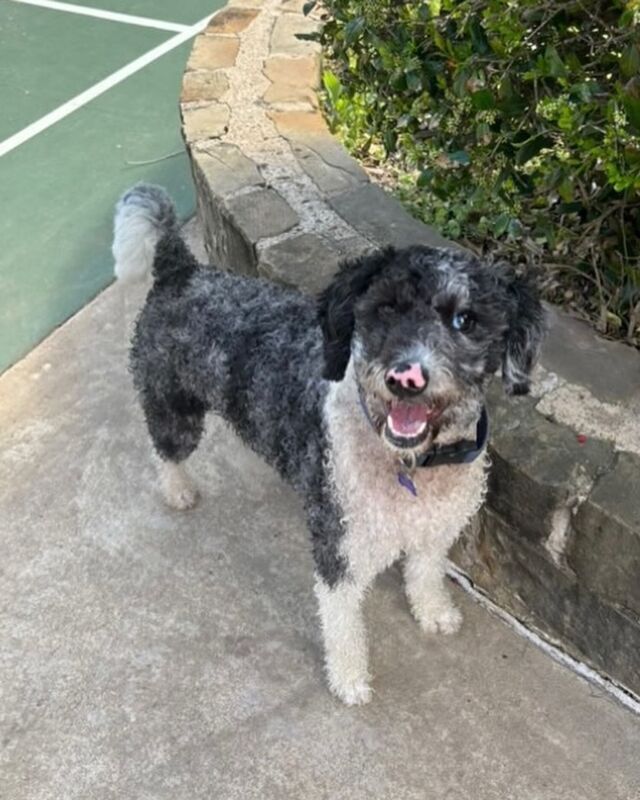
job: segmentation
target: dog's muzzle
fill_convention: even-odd
[[[389,405],[384,427],[384,435],[394,446],[404,448],[415,448],[425,441],[432,431],[434,423],[439,415],[439,410],[423,402],[410,402],[393,399]]]

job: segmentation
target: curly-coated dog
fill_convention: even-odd
[[[489,379],[500,367],[507,393],[525,393],[544,329],[542,306],[532,285],[503,266],[487,264],[460,250],[415,246],[397,250],[390,248],[343,264],[329,287],[316,299],[289,288],[199,265],[181,238],[172,203],[162,188],[139,184],[123,196],[116,209],[114,249],[118,278],[139,277],[152,267],[154,282],[138,319],[131,352],[131,366],[153,444],[160,457],[162,485],[167,502],[177,509],[192,505],[196,497],[182,466],[202,437],[206,411],[213,410],[229,422],[244,442],[269,462],[302,496],[310,529],[329,686],[347,704],[367,703],[371,695],[366,636],[361,607],[364,593],[377,575],[402,555],[409,607],[424,631],[450,633],[458,629],[462,618],[449,597],[444,580],[447,551],[480,506],[485,492],[487,420],[482,398]]]

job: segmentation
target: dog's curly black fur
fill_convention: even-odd
[[[387,370],[400,359],[418,359],[429,372],[429,385],[424,394],[435,421],[427,427],[430,435],[414,447],[418,450],[472,426],[479,415],[488,378],[502,365],[503,380],[509,393],[525,393],[543,330],[543,313],[533,286],[500,265],[488,266],[459,250],[412,247],[402,250],[386,249],[345,264],[317,301],[295,290],[199,265],[181,239],[170,199],[157,187],[137,186],[121,199],[116,216],[114,250],[117,273],[123,277],[142,272],[151,260],[154,282],[137,322],[131,353],[131,367],[154,447],[165,464],[179,465],[196,449],[203,432],[205,414],[211,410],[228,420],[245,443],[271,463],[304,499],[312,541],[331,686],[347,702],[363,702],[368,696],[363,667],[351,676],[353,655],[344,656],[344,643],[335,638],[330,617],[335,598],[365,582],[355,547],[357,525],[350,507],[357,490],[345,494],[337,483],[357,480],[352,474],[340,479],[341,464],[349,459],[338,421],[342,415],[367,443],[381,464],[372,481],[390,464],[404,463],[404,454],[381,440],[385,417],[395,401],[383,381]],[[394,502],[395,485],[382,505],[392,520],[396,512],[383,505]],[[469,514],[451,518],[457,533]],[[478,477],[474,491],[480,499],[484,478]],[[358,394],[374,429],[357,406]],[[413,545],[396,545],[407,553]]]

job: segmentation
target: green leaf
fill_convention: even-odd
[[[592,81],[588,83],[584,82],[582,83],[576,84],[569,88],[571,96],[585,103],[590,103],[596,90],[595,85]]]
[[[489,89],[483,88],[473,93],[471,96],[472,103],[475,108],[479,110],[488,110],[495,107],[495,102],[493,94]]]
[[[545,51],[544,59],[549,75],[556,78],[566,77],[567,73],[567,70],[556,48],[552,45],[548,45]]]
[[[430,169],[422,170],[417,180],[416,185],[421,188],[429,185],[434,176],[434,171]]]
[[[640,133],[640,77],[634,77],[625,85],[622,97],[625,112],[630,123]]]
[[[418,8],[418,17],[421,21],[425,22],[431,18],[431,12],[428,5],[426,3],[422,3]]]
[[[524,164],[537,155],[544,147],[550,147],[553,143],[551,139],[542,135],[537,135],[527,140],[519,146],[515,159],[516,163],[520,166]]]
[[[638,48],[635,44],[630,44],[623,52],[620,59],[620,67],[623,77],[630,78],[640,72],[640,52]]]
[[[309,14],[314,8],[317,4],[317,0],[308,0],[303,6],[303,13],[305,16]]]
[[[559,195],[565,203],[569,203],[573,200],[574,194],[573,183],[569,178],[565,178],[557,187]]]
[[[495,220],[493,226],[493,232],[494,236],[499,237],[505,234],[508,228],[511,218],[509,214],[503,211]]]
[[[386,153],[391,153],[395,151],[397,142],[397,137],[395,131],[386,130],[383,135],[383,141]]]
[[[513,85],[511,79],[509,75],[505,75],[505,77],[501,80],[499,88],[499,95],[500,99],[505,100],[510,100],[514,96],[514,92]]]
[[[607,321],[616,328],[619,328],[622,324],[622,319],[616,314],[610,310],[606,310]]]
[[[480,21],[477,17],[473,17],[469,23],[469,31],[473,48],[476,53],[481,55],[485,55],[490,52],[490,47],[483,27]]]
[[[476,127],[476,141],[482,145],[486,144],[490,141],[491,137],[491,131],[490,127],[488,123],[482,122],[484,123],[479,123]]]
[[[464,69],[460,69],[453,78],[452,87],[453,91],[457,97],[462,98],[468,95],[467,84],[469,77],[469,73]]]
[[[412,114],[407,113],[400,116],[397,121],[397,127],[400,129],[405,129],[409,127],[414,121],[415,123],[415,119]]]
[[[343,87],[338,77],[330,71],[325,71],[323,74],[323,85],[328,94],[331,105],[335,108],[343,92]]]
[[[413,70],[411,70],[405,73],[407,85],[408,89],[413,92],[418,92],[422,90],[422,81],[420,73]]]
[[[507,227],[507,233],[510,238],[518,238],[523,233],[523,228],[520,222],[516,218],[511,218]]]
[[[447,154],[448,159],[453,162],[457,163],[463,166],[469,165],[471,161],[469,154],[463,150],[458,150]]]
[[[432,37],[434,42],[436,46],[440,51],[444,53],[448,53],[447,42],[437,29],[432,31]],[[438,16],[435,13],[434,16]]]
[[[634,24],[635,14],[634,10],[633,3],[629,2],[626,9],[622,14],[620,18],[619,23],[621,27],[630,27]]]
[[[360,16],[355,18],[348,23],[347,24],[344,29],[345,41],[349,44],[353,43],[359,36],[362,32],[365,26],[365,18]]]

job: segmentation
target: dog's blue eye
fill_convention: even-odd
[[[463,332],[468,332],[473,326],[475,321],[471,313],[466,311],[460,312],[453,315],[451,324],[456,331]]]

